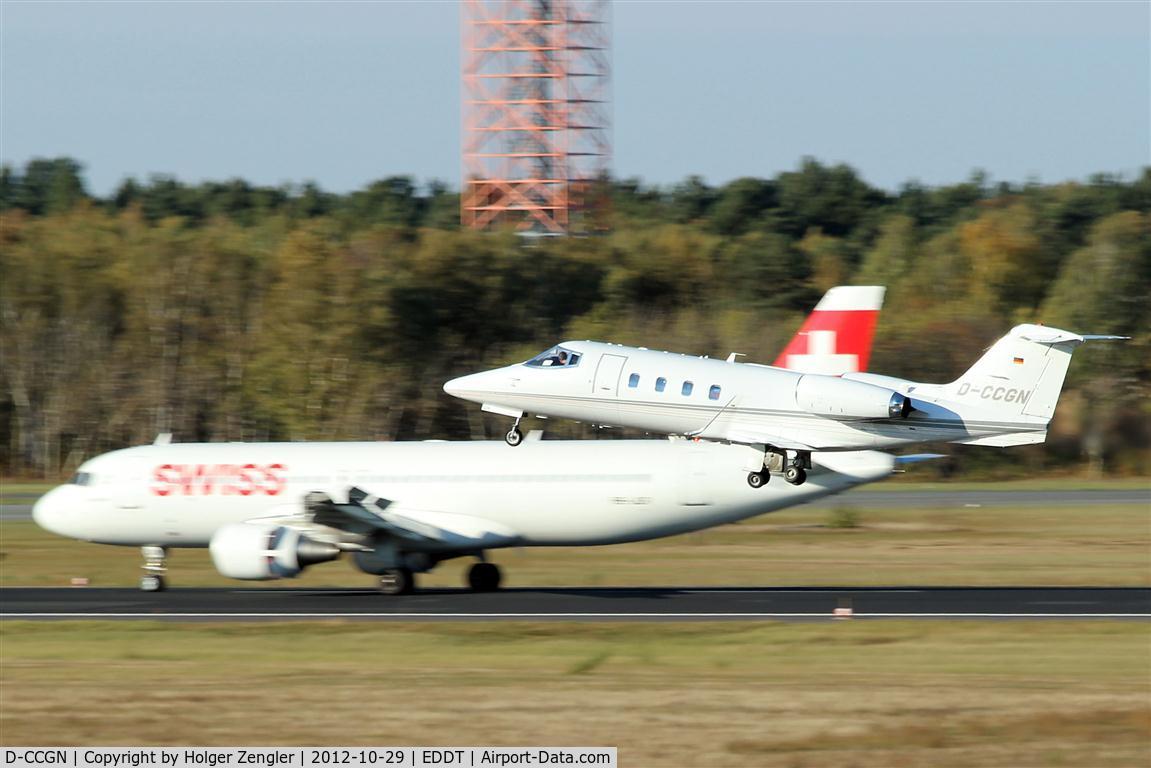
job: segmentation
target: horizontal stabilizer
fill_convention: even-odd
[[[1042,443],[1046,440],[1047,431],[1045,430],[1019,432],[955,441],[962,444],[979,446],[1004,447]]]

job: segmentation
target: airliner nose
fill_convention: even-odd
[[[51,490],[35,502],[32,512],[33,520],[42,528],[50,532],[64,536],[71,535],[62,530],[66,508],[66,502],[62,497],[66,495],[65,489],[61,486]]]

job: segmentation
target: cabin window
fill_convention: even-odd
[[[534,367],[565,367],[569,368],[577,366],[581,358],[580,354],[559,345],[543,352],[523,364]]]
[[[692,394],[693,386],[693,382],[689,381],[684,381],[681,390],[681,394],[684,396],[689,396]]]
[[[638,387],[640,379],[640,375],[637,373],[632,373],[629,378],[628,383],[628,388],[634,388]]]
[[[655,391],[660,392],[664,392],[666,387],[666,378],[660,377],[656,379],[655,387]]]
[[[719,400],[721,392],[721,387],[718,385],[712,385],[709,390],[709,399],[714,401]]]

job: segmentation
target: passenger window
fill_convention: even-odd
[[[632,373],[629,378],[628,385],[629,388],[635,388],[639,385],[640,377],[638,373]]]
[[[692,394],[693,386],[693,382],[689,381],[684,381],[682,386],[681,393],[684,396],[689,396]]]
[[[708,394],[710,400],[719,400],[721,392],[721,387],[718,385],[712,385],[709,390],[709,396]]]
[[[666,387],[666,378],[662,377],[658,377],[656,381],[655,386],[655,391],[660,392],[664,392]]]

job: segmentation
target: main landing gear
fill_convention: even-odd
[[[164,575],[166,571],[166,548],[158,546],[143,546],[141,550],[145,561],[143,568],[144,573],[140,579],[139,586],[142,591],[149,592],[160,592],[165,590],[167,585]]]
[[[381,593],[387,595],[403,595],[413,593],[415,586],[415,580],[413,571],[407,568],[392,568],[382,571],[379,577],[378,588]]]
[[[782,470],[785,481],[792,485],[798,486],[803,484],[807,478],[807,469],[811,468],[810,451],[796,451],[788,458],[786,452],[766,451],[762,469],[748,473],[747,481],[751,488],[761,488],[769,482],[771,469]]]
[[[379,573],[378,590],[384,595],[393,596],[413,594],[416,587],[415,573],[410,568],[391,568]],[[502,572],[494,563],[478,562],[471,566],[467,573],[467,584],[473,592],[493,592],[499,590],[502,580]]]
[[[471,566],[467,575],[468,586],[475,592],[493,592],[499,589],[502,579],[501,571],[494,563],[480,562]]]

